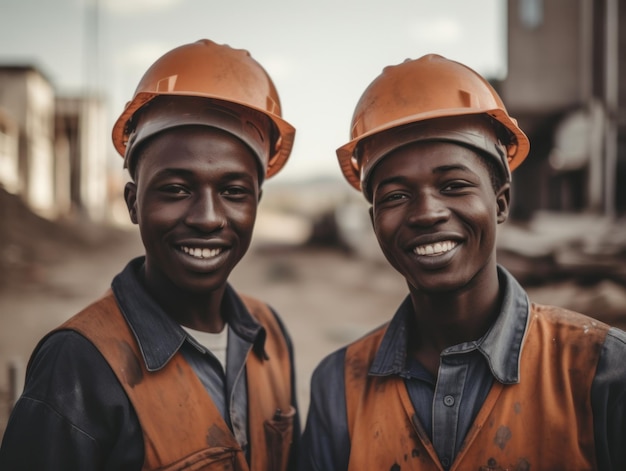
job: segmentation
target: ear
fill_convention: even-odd
[[[370,206],[369,211],[370,221],[372,225],[372,227],[375,231],[374,222],[374,217],[373,206]]]
[[[135,182],[128,182],[125,186],[124,193],[124,197],[129,213],[130,218],[133,224],[138,224],[137,211],[136,204],[137,206],[137,187]]]
[[[506,182],[500,189],[496,194],[497,214],[497,223],[500,224],[506,221],[508,218],[510,207],[510,183]]]

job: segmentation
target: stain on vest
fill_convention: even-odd
[[[506,446],[507,442],[512,438],[512,434],[510,429],[505,426],[500,426],[497,431],[494,439],[494,443],[503,451]]]
[[[517,464],[508,467],[504,467],[500,466],[494,458],[490,458],[485,466],[479,466],[479,471],[530,471],[531,467],[529,462],[523,458],[519,459]]]
[[[118,342],[119,348],[123,356],[124,367],[123,371],[126,382],[129,386],[134,388],[137,384],[141,383],[143,379],[143,369],[130,344],[123,340]]]
[[[216,424],[212,424],[209,429],[206,436],[206,442],[209,447],[218,447],[222,445],[230,440],[229,436]]]

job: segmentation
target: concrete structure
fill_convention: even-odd
[[[0,109],[0,186],[10,193],[17,194],[21,191],[21,187],[19,168],[18,144],[19,136],[19,131],[17,125],[9,116]]]
[[[17,127],[18,137],[18,181],[12,184],[19,192],[28,206],[41,215],[48,217],[56,216],[56,206],[54,196],[54,156],[53,152],[54,90],[50,81],[37,69],[31,66],[1,66],[0,71],[0,106]]]
[[[108,172],[107,157],[106,110],[103,100],[94,96],[83,97],[59,97],[56,101],[55,140],[55,150],[57,163],[56,196],[58,205],[85,216],[92,221],[101,221],[106,218],[108,197],[107,178]]]
[[[102,221],[107,218],[108,195],[108,181],[107,150],[109,146],[105,102],[98,96],[57,97],[50,81],[34,66],[8,66],[0,66],[0,183],[8,192],[19,195],[32,210],[41,216],[51,219],[63,216],[78,215],[94,221]]]
[[[514,216],[527,217],[538,209],[562,211],[588,211],[613,216],[626,213],[626,190],[618,186],[617,182],[626,178],[626,59],[626,37],[626,6],[618,0],[508,0],[508,76],[498,87],[511,114],[516,117],[531,139],[531,156],[516,172],[516,183],[514,187]]]

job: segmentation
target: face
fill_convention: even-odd
[[[504,185],[498,192],[494,192],[486,165],[476,153],[465,147],[445,142],[419,142],[402,147],[388,154],[373,170],[370,181],[373,197],[371,212],[373,226],[380,245],[387,259],[407,280],[411,289],[421,292],[443,292],[466,289],[489,277],[497,279],[495,252],[496,225],[506,220],[509,204],[509,184]]]
[[[197,293],[209,293],[224,286],[230,273],[246,252],[251,240],[260,193],[257,158],[245,144],[226,132],[208,127],[189,126],[168,130],[153,137],[139,151],[135,182],[126,186],[126,200],[132,221],[139,226],[146,253],[146,280],[150,288],[162,289],[173,286],[180,290]]]

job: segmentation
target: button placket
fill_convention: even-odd
[[[432,427],[432,442],[444,468],[448,469],[451,465],[456,452],[455,448],[458,430],[461,398],[467,376],[468,367],[456,358],[443,356],[441,360],[432,409],[433,422]]]

